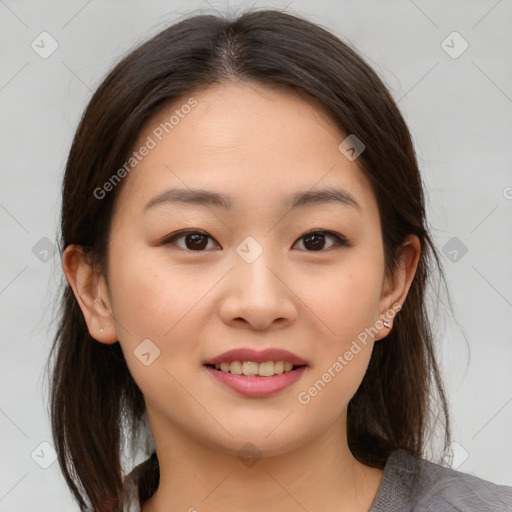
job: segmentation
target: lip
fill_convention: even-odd
[[[276,394],[290,386],[300,378],[308,366],[308,362],[302,358],[291,352],[281,349],[267,349],[258,351],[248,348],[242,348],[228,351],[209,359],[203,363],[205,370],[213,376],[220,383],[243,395],[253,397],[263,397]],[[294,370],[270,377],[237,375],[217,370],[207,365],[217,365],[224,362],[231,363],[235,361],[245,362],[246,361],[261,363],[272,361],[280,361],[289,362],[298,367]]]
[[[236,375],[217,370],[208,366],[204,366],[205,370],[209,373],[220,383],[243,395],[251,397],[264,397],[276,394],[290,386],[299,379],[307,368],[307,366],[301,366],[294,370],[270,377],[252,376]]]
[[[236,361],[248,361],[260,363],[272,361],[280,361],[289,362],[296,366],[306,366],[308,365],[307,361],[288,351],[281,349],[267,349],[259,351],[247,348],[231,350],[209,359],[203,363],[204,365],[217,364],[224,362],[230,363]],[[266,380],[274,377],[265,377]]]

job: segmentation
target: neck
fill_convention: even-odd
[[[346,442],[345,419],[341,418],[335,422],[320,436],[311,441],[281,455],[251,459],[228,454],[203,445],[181,432],[173,432],[173,436],[163,436],[153,429],[153,433],[160,467],[160,481],[158,489],[151,498],[142,505],[142,512],[154,512],[179,510],[193,512],[229,512],[234,511],[255,512],[263,509],[267,512],[308,511],[367,512],[371,506],[381,481],[383,471],[363,465],[353,457]]]

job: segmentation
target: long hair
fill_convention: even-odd
[[[371,183],[379,208],[386,269],[390,276],[396,268],[400,245],[408,234],[415,234],[421,242],[421,256],[408,295],[385,342],[376,343],[365,377],[348,406],[347,425],[349,449],[360,462],[381,469],[392,451],[401,448],[422,457],[434,415],[442,421],[445,449],[450,437],[447,403],[435,357],[435,347],[428,315],[427,290],[434,264],[445,282],[441,261],[427,228],[424,192],[410,133],[396,104],[382,80],[350,45],[321,27],[292,14],[271,10],[245,12],[232,19],[227,16],[195,15],[170,26],[128,54],[108,74],[90,100],[77,129],[67,161],[62,190],[60,253],[71,243],[82,246],[94,264],[108,275],[107,245],[114,202],[120,186],[100,200],[93,194],[126,162],[145,122],[166,104],[201,87],[230,80],[285,87],[318,100],[344,134],[355,134],[367,147],[356,161]],[[119,511],[123,487],[122,449],[124,437],[135,434],[145,415],[144,397],[130,374],[118,342],[110,346],[98,342],[89,335],[86,323],[70,286],[64,281],[61,299],[59,324],[48,361],[52,361],[50,384],[50,409],[52,433],[63,475],[81,509],[88,507],[95,512]],[[158,461],[155,454],[141,466],[139,497],[142,503],[155,492],[159,479]]]

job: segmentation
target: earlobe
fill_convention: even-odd
[[[392,328],[393,319],[399,311],[405,301],[416,272],[419,261],[421,250],[421,244],[417,236],[412,234],[407,236],[402,245],[398,263],[393,276],[385,278],[381,298],[380,318],[384,327],[377,339],[381,339],[388,335]]]
[[[67,280],[73,291],[87,324],[90,335],[99,342],[107,344],[115,343],[118,339],[109,298],[107,292],[107,286],[104,278],[98,270],[90,261],[85,254],[82,247],[77,245],[69,245],[65,250],[62,257],[62,267]]]

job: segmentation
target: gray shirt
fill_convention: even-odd
[[[422,459],[417,459],[404,450],[396,450],[391,454],[386,463],[381,483],[374,501],[369,512],[512,512],[512,487],[495,484],[468,474],[444,467]],[[132,473],[126,477],[126,494],[123,512],[141,512],[138,496],[137,484]]]
[[[382,480],[375,499],[369,512],[503,512],[512,512],[512,487],[495,484],[468,474],[450,469],[423,459],[417,459],[404,450],[397,450],[391,454],[385,466]]]

